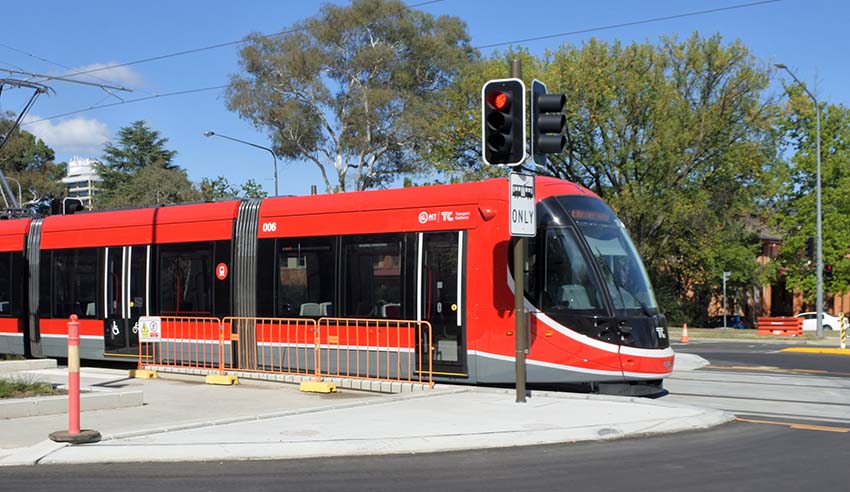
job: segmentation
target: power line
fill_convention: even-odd
[[[124,63],[111,65],[64,75],[66,77],[89,74],[100,71],[155,61],[219,48],[241,44],[248,41],[244,39],[234,41],[226,42],[198,48],[191,49],[142,59]],[[275,37],[303,30],[303,28],[294,28],[267,35],[263,35],[260,37]],[[407,7],[412,8],[441,2],[445,0],[432,0],[410,5]]]
[[[78,110],[68,112],[24,123],[21,126],[34,124],[88,111],[143,101],[159,98],[196,93],[207,91],[222,89],[227,87],[227,84],[217,86],[179,91],[168,93],[160,94],[118,102],[100,105]]]
[[[780,2],[783,0],[765,0],[755,2],[667,16],[609,25],[562,33],[490,44],[474,47],[480,49],[514,44],[518,43],[586,33],[596,31],[657,22],[679,18],[701,15],[718,12],[751,7]],[[174,92],[156,95],[82,109],[48,117],[25,123],[26,125],[98,109],[163,97],[188,94],[224,88],[228,85],[222,85],[211,87]],[[187,54],[245,42],[245,40],[240,40],[169,54],[121,64],[113,65],[92,70],[65,75],[67,77],[85,74],[96,71],[125,66]],[[440,2],[445,0],[434,0],[411,5],[413,7]],[[275,36],[297,31],[299,29],[288,30],[263,37]]]
[[[44,62],[50,64],[63,68],[67,70],[71,70],[71,67],[58,63],[28,52],[24,50],[2,43],[0,43],[0,47],[3,47],[9,50],[17,52],[39,60]],[[109,84],[115,85],[113,82],[96,76],[90,75],[89,77],[105,82]],[[19,70],[23,71],[25,69],[6,63],[10,66]],[[113,94],[109,94],[115,97],[121,99]]]
[[[780,2],[781,0],[765,0],[763,1],[705,10],[673,15],[609,25],[543,36],[520,39],[512,41],[495,43],[475,47],[478,49],[482,49],[508,45],[525,42],[529,42],[592,32],[651,23],[718,12],[751,7]]]

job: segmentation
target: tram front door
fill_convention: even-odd
[[[148,279],[150,255],[150,246],[107,247],[105,253],[104,287],[103,291],[105,310],[104,333],[106,355],[138,355],[138,317],[145,315],[148,309]]]
[[[466,376],[465,332],[464,328],[463,283],[463,232],[450,232],[421,233],[420,237],[419,294],[419,304],[417,310],[417,319],[428,321],[432,326],[431,355],[434,374]],[[423,358],[428,355],[420,352]],[[421,349],[426,350],[424,342]]]

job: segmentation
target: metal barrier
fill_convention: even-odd
[[[147,318],[142,323],[139,344],[139,370],[148,364],[163,367],[194,369],[218,369],[220,375],[224,373],[228,356],[225,346],[226,342],[224,330],[219,318],[211,317],[162,316]]]
[[[139,371],[150,366],[215,371],[221,376],[230,371],[300,375],[320,380],[325,377],[380,380],[433,386],[431,325],[424,321],[373,319],[324,318],[317,320],[306,318],[227,317],[222,320],[214,317],[161,316],[146,318],[141,327],[138,365]]]
[[[222,320],[230,339],[235,346],[231,351],[236,359],[230,366],[234,369],[251,372],[261,372],[317,376],[316,367],[316,321],[308,318],[266,318],[244,317],[227,317]]]
[[[432,331],[430,323],[422,321],[376,319],[322,318],[318,321],[317,342],[317,374],[326,377],[372,379],[422,384],[433,387],[432,351]]]

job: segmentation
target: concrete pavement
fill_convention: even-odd
[[[735,416],[720,410],[687,406],[661,400],[595,395],[534,392],[526,403],[516,403],[514,390],[438,385],[430,392],[383,394],[349,390],[328,394],[300,393],[296,385],[243,380],[236,386],[203,385],[203,378],[183,376],[151,380],[127,378],[127,371],[81,368],[82,387],[105,392],[142,392],[144,404],[81,412],[81,428],[98,430],[104,437],[100,443],[78,445],[55,443],[46,438],[50,432],[67,429],[66,413],[13,418],[0,418],[0,465],[269,459],[432,452],[611,439],[703,429],[731,421]],[[67,374],[64,368],[42,368],[14,373],[23,377],[59,382]],[[707,361],[692,354],[678,354],[675,371],[686,371],[702,367]]]

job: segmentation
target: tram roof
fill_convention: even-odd
[[[181,242],[230,239],[232,232],[232,222],[237,216],[240,200],[232,200],[223,202],[201,203],[151,208],[84,213],[45,217],[42,228],[42,247],[46,249]]]
[[[30,227],[31,219],[27,218],[0,220],[0,251],[4,252],[15,251],[23,251],[24,247],[24,239]]]
[[[294,215],[304,215],[418,207],[433,207],[467,205],[477,204],[483,201],[508,201],[507,178],[495,178],[477,182],[426,186],[303,196],[278,197],[265,199],[260,208],[260,218]],[[538,200],[554,195],[569,194],[584,194],[596,197],[594,193],[572,182],[550,177],[537,176],[535,182]]]

